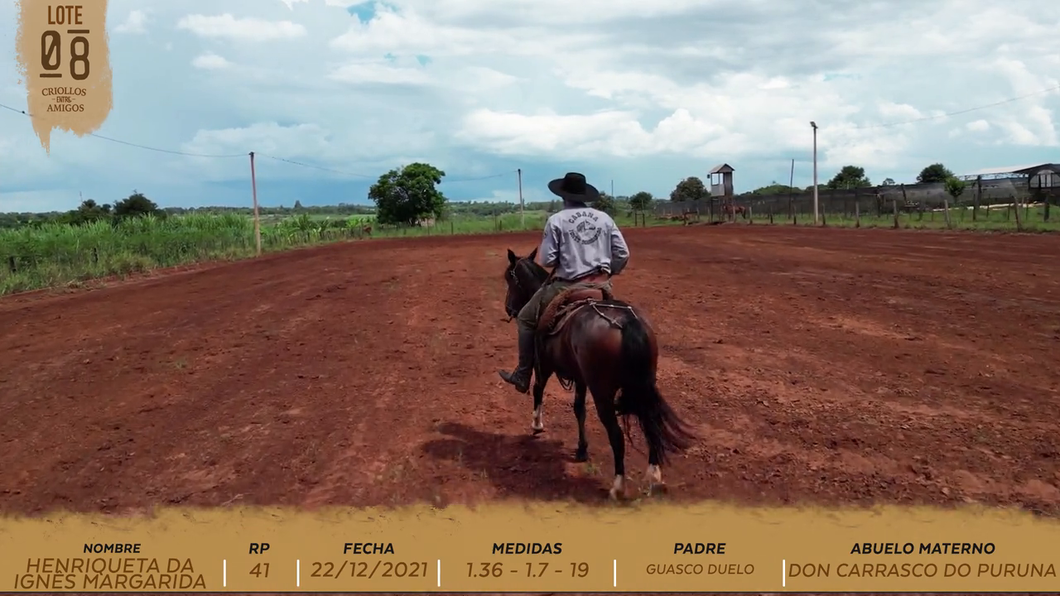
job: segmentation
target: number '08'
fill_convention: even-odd
[[[85,80],[90,75],[89,50],[89,40],[81,35],[73,37],[70,41],[70,55],[69,66],[70,76],[77,81]],[[60,69],[62,62],[62,41],[60,33],[54,30],[48,30],[41,35],[41,66],[46,71],[54,71]]]

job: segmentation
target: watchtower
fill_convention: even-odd
[[[733,176],[734,168],[727,164],[723,163],[714,167],[710,171],[710,190],[712,198],[718,198],[724,201],[728,201],[732,199],[734,195]]]

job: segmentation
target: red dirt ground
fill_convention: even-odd
[[[553,380],[546,394],[546,434],[530,437],[531,400],[503,384],[494,372],[515,363],[515,326],[503,322],[505,248],[526,255],[540,238],[535,234],[358,241],[68,293],[39,293],[0,301],[0,512],[41,514],[50,510],[119,511],[156,505],[382,505],[415,502],[482,502],[505,498],[603,500],[611,477],[611,452],[590,407],[590,465],[571,462],[577,434],[568,394]],[[647,311],[660,336],[660,388],[681,415],[696,425],[704,440],[663,471],[674,500],[715,499],[752,503],[1011,504],[1055,517],[1060,511],[1060,237],[1049,236],[718,226],[628,230],[632,267],[615,281],[617,294]],[[645,456],[634,450],[626,459],[634,490],[641,488]]]

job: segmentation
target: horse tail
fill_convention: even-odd
[[[616,402],[616,411],[621,416],[635,416],[650,448],[659,454],[660,464],[666,463],[666,453],[675,453],[687,449],[697,437],[665,400],[658,390],[648,327],[635,315],[624,322],[621,332],[621,346],[620,359],[622,370],[620,381],[620,394]]]

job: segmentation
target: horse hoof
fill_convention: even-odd
[[[543,426],[541,427],[532,427],[532,431],[535,436],[543,433],[544,432],[544,428]]]
[[[664,483],[650,484],[647,490],[647,495],[650,496],[665,495],[669,493],[668,485]]]
[[[575,462],[582,463],[589,461],[589,455],[587,449],[578,449],[575,453],[574,458]]]

